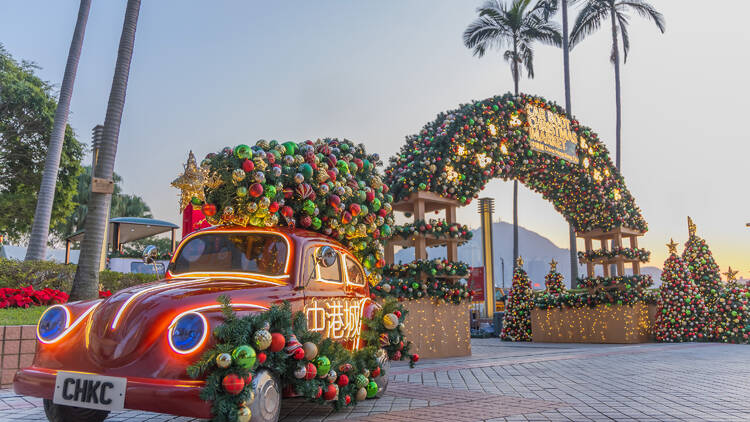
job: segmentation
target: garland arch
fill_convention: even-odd
[[[411,193],[419,190],[428,191],[468,204],[491,179],[517,180],[546,198],[579,233],[599,229],[605,231],[624,226],[644,233],[649,228],[626,185],[622,176],[610,160],[607,148],[590,128],[582,125],[575,119],[569,121],[562,107],[541,97],[521,94],[517,97],[509,93],[504,95],[462,105],[458,109],[439,114],[436,120],[425,125],[418,135],[409,136],[398,154],[390,159],[385,181],[389,186],[395,202],[407,198]],[[539,137],[545,138],[560,148],[550,153],[541,151]],[[544,119],[548,123],[546,131],[532,127],[535,120]]]

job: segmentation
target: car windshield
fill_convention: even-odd
[[[246,272],[270,275],[280,275],[284,273],[287,257],[288,247],[284,238],[278,235],[270,233],[209,233],[204,235],[199,235],[189,240],[180,250],[174,265],[173,273],[177,274],[197,272]]]

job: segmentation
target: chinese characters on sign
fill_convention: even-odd
[[[342,298],[340,299],[333,299],[315,300],[305,306],[305,313],[308,323],[308,329],[311,331],[321,332],[325,338],[352,340],[356,348],[359,344],[359,340],[361,332],[361,322],[364,306],[367,299],[354,299]]]
[[[554,155],[566,160],[577,164],[579,161],[576,154],[577,134],[570,127],[570,120],[563,116],[543,108],[527,104],[526,106],[527,120],[529,124],[529,141],[532,149]]]

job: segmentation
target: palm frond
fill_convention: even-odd
[[[526,69],[528,78],[534,79],[533,59],[534,55],[533,50],[529,44],[523,44],[521,47],[521,59],[523,64]]]
[[[508,37],[507,29],[497,25],[494,20],[487,16],[482,16],[469,25],[463,34],[463,42],[466,47],[472,49],[475,56],[482,57],[488,48],[493,47],[500,48],[505,44]]]
[[[546,44],[558,47],[562,46],[562,33],[556,23],[550,22],[538,24],[530,25],[522,30],[521,35],[527,42],[535,41],[539,41]]]
[[[636,11],[640,16],[653,21],[661,32],[664,33],[666,29],[666,25],[664,16],[648,3],[642,0],[621,0],[615,5],[616,9],[624,11],[625,9],[630,8]]]
[[[600,28],[603,21],[607,20],[611,7],[608,1],[604,0],[589,0],[580,12],[572,29],[570,36],[570,43],[571,49],[583,40],[586,36],[595,32]]]

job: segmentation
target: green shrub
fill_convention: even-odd
[[[62,264],[46,261],[23,261],[0,259],[0,287],[20,288],[31,284],[35,289],[52,288],[70,293],[76,270],[76,265],[70,264]],[[155,275],[149,274],[122,273],[105,270],[100,273],[100,280],[103,290],[109,290],[113,292],[135,285],[156,281]]]

